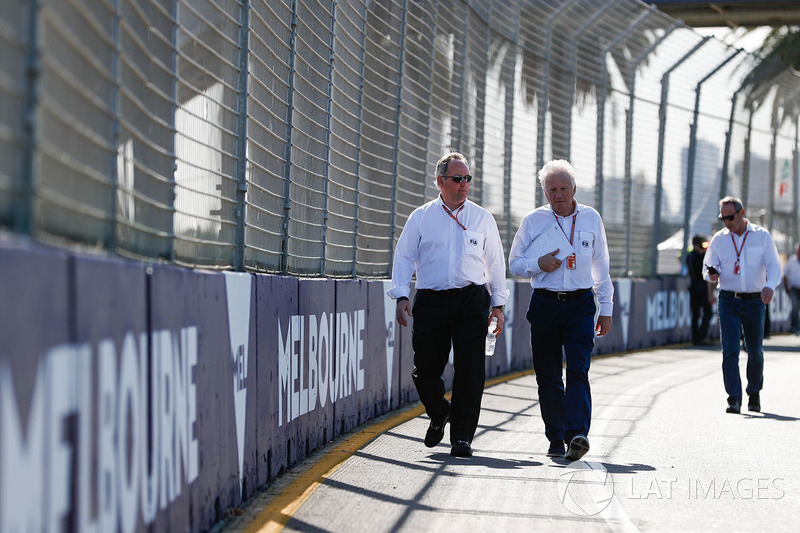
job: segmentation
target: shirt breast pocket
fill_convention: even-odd
[[[483,233],[471,231],[464,231],[464,252],[466,256],[482,257],[484,246],[484,238]]]
[[[746,258],[747,264],[752,266],[759,265],[762,259],[761,250],[757,250],[754,248],[746,251]]]
[[[578,241],[574,243],[573,247],[575,248],[578,255],[592,255],[594,248],[595,236],[593,232],[581,231],[578,234]]]

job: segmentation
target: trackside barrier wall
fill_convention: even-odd
[[[194,271],[169,265],[146,265],[6,240],[0,244],[0,260],[5,274],[0,281],[0,450],[0,531],[84,531],[207,530],[254,492],[319,447],[366,422],[418,399],[410,375],[413,364],[409,328],[396,327],[393,301],[385,296],[387,281],[308,279],[259,274]],[[597,355],[688,341],[690,336],[687,280],[673,277],[656,280],[616,280],[613,332],[596,342]],[[526,282],[508,280],[513,294],[507,308],[507,324],[494,356],[486,359],[487,378],[530,367],[530,334],[525,316],[532,288]],[[790,304],[781,289],[771,305],[772,333],[787,331]]]

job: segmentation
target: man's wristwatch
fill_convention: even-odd
[[[503,311],[504,311],[505,306],[503,305],[499,305],[501,306],[493,306],[493,309],[497,309]]]

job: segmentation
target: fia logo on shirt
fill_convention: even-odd
[[[478,244],[478,242],[476,238],[469,238],[469,241],[470,245],[475,246],[479,245]]]
[[[581,241],[581,246],[586,249],[590,248],[590,244],[589,240],[585,239]]]

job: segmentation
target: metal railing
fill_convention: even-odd
[[[0,35],[4,61],[0,65],[0,226],[60,246],[96,247],[132,259],[165,261],[191,267],[256,271],[300,276],[382,278],[390,276],[394,245],[411,210],[436,196],[432,164],[444,152],[455,148],[468,156],[474,176],[469,196],[495,214],[507,250],[523,216],[544,201],[535,174],[548,158],[569,158],[578,172],[578,201],[596,206],[605,217],[614,276],[650,276],[680,271],[680,255],[693,233],[710,233],[715,229],[718,198],[729,193],[742,197],[749,215],[772,231],[782,253],[790,253],[798,236],[798,116],[783,116],[787,101],[800,99],[800,77],[787,69],[754,95],[746,85],[753,56],[702,36],[637,0],[376,0],[29,0],[1,2]]]

